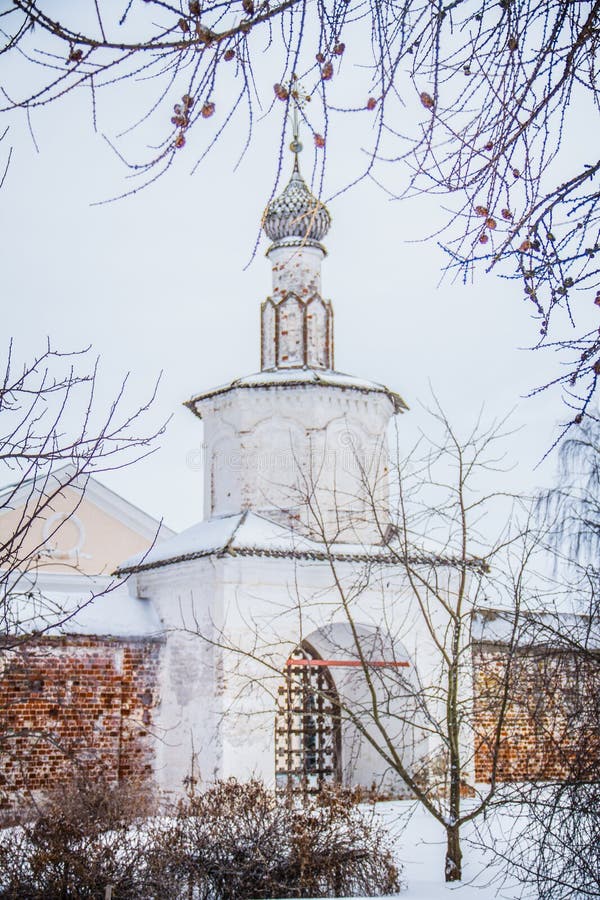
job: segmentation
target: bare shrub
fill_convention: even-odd
[[[531,821],[529,842],[513,864],[526,874],[526,881],[535,883],[540,900],[562,900],[600,896],[600,781],[592,782],[560,783],[548,786],[537,785],[530,788],[528,798]]]
[[[110,784],[104,777],[82,770],[67,784],[48,792],[39,812],[37,826],[51,827],[59,823],[69,824],[71,828],[77,829],[83,834],[92,834],[128,825],[138,819],[148,816],[152,807],[152,799],[147,788],[134,783],[122,783]]]
[[[179,805],[174,815],[157,818],[140,818],[140,805],[134,792],[79,780],[49,799],[36,820],[5,831],[0,837],[0,899],[10,900],[104,900],[106,886],[111,884],[115,900],[239,900],[253,898],[347,896],[388,894],[399,890],[399,877],[383,828],[356,806],[352,793],[329,790],[305,807],[288,806],[257,781],[241,784],[233,780],[219,783],[206,792]]]
[[[146,842],[141,831],[122,827],[98,834],[84,834],[55,824],[50,828],[44,827],[31,829],[20,827],[3,837],[0,844],[0,897],[10,900],[71,900],[104,899],[106,885],[113,885],[115,897],[126,900],[152,895],[146,892],[142,864]]]
[[[199,897],[226,900],[246,898],[306,897],[373,895],[392,893],[399,889],[399,875],[382,827],[357,807],[351,793],[329,789],[305,806],[286,805],[257,780],[242,784],[230,779],[221,783],[183,805],[179,810],[181,860]]]
[[[134,788],[109,785],[101,779],[94,780],[81,774],[69,784],[51,793],[45,802],[38,807],[36,818],[28,822],[31,810],[26,813],[21,824],[2,833],[0,837],[0,897],[12,900],[69,900],[73,898],[104,898],[106,886],[110,884],[119,900],[151,895],[145,889],[144,859],[147,849],[148,839],[143,829],[133,825],[147,809],[147,799]]]

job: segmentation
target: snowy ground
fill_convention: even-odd
[[[465,825],[463,835],[463,882],[447,885],[444,880],[445,837],[443,828],[423,809],[408,801],[395,801],[378,804],[376,808],[393,838],[399,863],[402,867],[403,890],[394,900],[435,900],[453,897],[457,900],[532,900],[536,891],[525,891],[522,886],[502,876],[501,870],[492,853],[481,849],[480,828],[485,829],[486,843],[501,847],[511,840],[512,818],[496,816],[492,821],[478,825]]]
[[[478,832],[480,825],[469,824],[464,827],[463,838],[463,880],[460,884],[447,885],[444,880],[445,836],[443,828],[422,808],[408,802],[392,802],[378,805],[378,810],[394,838],[398,860],[403,868],[403,880],[406,886],[401,895],[406,900],[434,900],[455,895],[457,900],[514,900],[535,895],[523,892],[520,885],[501,877],[501,871],[491,852],[482,850]],[[489,832],[492,841],[501,845],[508,838],[513,819],[496,816],[488,831],[486,822],[486,837]]]

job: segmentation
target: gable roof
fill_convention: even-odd
[[[50,474],[47,480],[40,478],[38,489],[35,484],[35,478],[25,479],[15,484],[10,484],[0,489],[0,505],[4,504],[0,510],[0,516],[25,504],[33,492],[39,494],[44,493],[44,487],[53,491],[60,490],[62,485],[66,490],[70,489],[82,493],[85,498],[107,514],[113,517],[150,542],[155,538],[159,543],[172,537],[177,533],[157,519],[151,516],[103,484],[93,476],[77,475],[77,469],[73,464],[68,463]]]

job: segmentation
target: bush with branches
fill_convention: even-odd
[[[225,900],[240,898],[353,896],[369,896],[393,893],[399,889],[399,874],[383,829],[357,806],[351,792],[329,789],[303,807],[285,803],[256,780],[245,783],[229,780],[218,784],[183,806],[180,811],[182,861],[200,896]]]
[[[132,788],[110,785],[101,780],[92,781],[82,773],[65,787],[50,794],[45,802],[36,809],[25,811],[23,823],[3,832],[0,838],[0,897],[12,900],[69,900],[73,898],[104,898],[106,885],[113,885],[116,897],[125,898],[160,896],[146,891],[147,873],[143,870],[148,841],[147,836],[135,823],[148,809],[145,797]]]
[[[102,900],[109,884],[119,900],[171,898],[175,900],[243,900],[249,898],[349,896],[372,896],[393,893],[399,889],[399,873],[383,828],[357,806],[352,793],[328,790],[306,807],[289,806],[257,781],[242,784],[230,779],[180,804],[174,814],[155,819],[144,817],[148,806],[132,790],[89,784],[81,778],[49,799],[33,821],[5,831],[0,839],[0,900]]]

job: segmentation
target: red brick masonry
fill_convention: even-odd
[[[599,720],[600,660],[594,656],[573,652],[562,652],[546,648],[533,648],[517,652],[511,662],[507,701],[504,714],[502,700],[508,659],[506,646],[480,643],[473,650],[474,672],[475,781],[489,784],[492,775],[498,718],[503,715],[496,769],[497,780],[505,782],[597,777],[600,760],[600,736],[597,728]]]
[[[20,791],[52,788],[72,776],[74,764],[92,773],[101,772],[108,781],[133,780],[141,782],[151,777],[153,756],[152,711],[157,702],[157,675],[161,645],[160,641],[69,636],[28,641],[20,648],[0,652],[0,809],[7,809],[16,804]]]
[[[110,783],[125,780],[142,783],[151,779],[156,736],[152,730],[153,709],[159,702],[157,679],[162,642],[158,640],[67,636],[26,641],[22,648],[0,650],[0,812],[8,812],[22,801],[23,792],[50,789],[70,779],[76,766],[93,775],[100,772]],[[537,649],[521,651],[512,659],[507,703],[501,729],[495,776],[498,781],[531,780],[559,778],[574,774],[585,779],[587,768],[597,773],[600,757],[599,663],[578,655]],[[488,783],[492,776],[497,725],[501,710],[507,660],[506,646],[482,643],[473,648],[475,781]]]

